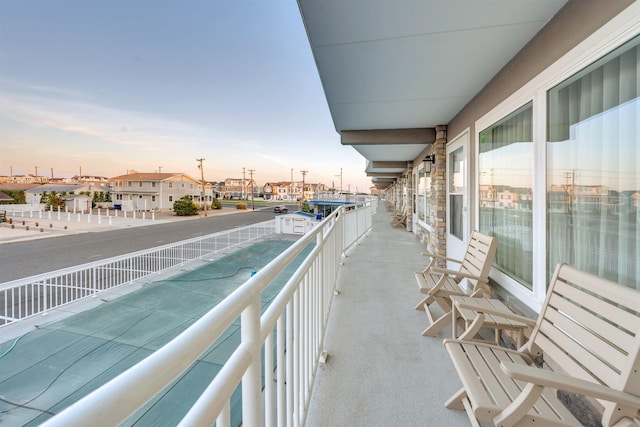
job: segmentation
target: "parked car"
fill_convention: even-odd
[[[286,213],[288,212],[288,208],[286,206],[282,205],[276,205],[274,208],[274,212],[277,213]]]

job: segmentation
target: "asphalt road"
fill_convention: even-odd
[[[60,237],[11,243],[0,245],[0,283],[22,278],[59,269],[78,265],[192,238],[273,219],[274,214],[271,208],[216,217],[206,217],[146,226],[98,232],[93,232]]]

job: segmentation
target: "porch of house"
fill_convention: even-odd
[[[420,254],[424,249],[412,233],[400,228],[392,228],[390,214],[380,207],[373,217],[373,227],[368,237],[347,253],[337,284],[339,292],[334,298],[323,348],[329,353],[328,361],[318,368],[306,423],[309,427],[338,425],[361,426],[466,426],[470,424],[465,413],[446,409],[443,403],[462,386],[442,344],[449,331],[449,327],[437,338],[422,337],[421,332],[427,324],[426,314],[413,308],[421,298],[412,272],[423,269],[429,259]]]

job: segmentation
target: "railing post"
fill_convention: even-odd
[[[243,376],[242,383],[242,401],[243,425],[252,426],[259,426],[263,425],[262,418],[261,380],[260,327],[260,296],[258,293],[252,301],[243,311],[241,315],[241,342],[249,346],[252,357],[251,364]]]
[[[96,273],[96,268],[94,265],[91,270],[92,272],[92,283],[91,285],[93,289],[93,294],[97,293]]]

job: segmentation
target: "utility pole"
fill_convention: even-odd
[[[293,168],[291,168],[291,173],[290,190],[290,198],[293,197]]]
[[[203,166],[202,162],[206,159],[202,158],[195,160],[199,162],[198,168],[199,168],[201,173],[202,189],[201,198],[204,202],[204,215],[206,218],[207,214],[207,202],[205,198],[205,182],[204,177]]]
[[[162,173],[162,166],[158,166],[158,173]],[[203,158],[202,160],[204,160]]]
[[[243,172],[242,185],[241,195],[241,199],[244,200],[245,200],[245,167],[242,168]]]
[[[302,178],[302,193],[300,205],[301,209],[304,203],[304,199],[305,183],[305,177],[308,172],[307,170],[301,170]]]
[[[254,203],[254,190],[253,177],[253,173],[256,171],[252,169],[249,169],[250,176],[250,180],[249,184],[251,187],[251,194],[252,210],[256,211],[255,210]]]

